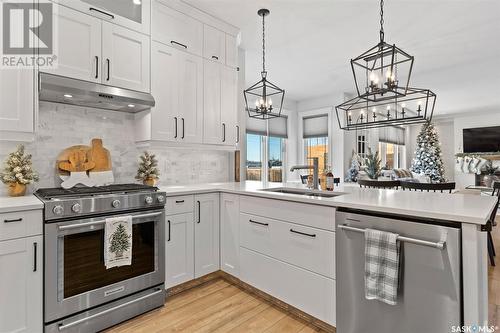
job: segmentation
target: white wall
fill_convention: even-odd
[[[56,175],[56,160],[59,153],[69,146],[82,144],[89,145],[92,138],[102,138],[104,145],[111,153],[113,170],[116,183],[136,182],[134,178],[137,169],[139,156],[144,149],[135,145],[134,130],[134,116],[126,113],[41,102],[39,113],[39,124],[34,142],[25,144],[28,153],[33,154],[33,168],[40,173],[40,180],[34,188],[59,186],[60,181]],[[156,146],[147,150],[156,154],[159,161],[160,178],[159,185],[165,185],[229,181],[229,174],[231,153],[224,151],[196,150],[188,148],[173,148]],[[9,142],[0,142],[0,161],[4,160],[9,152],[15,150],[17,143]],[[6,195],[6,186],[0,186],[0,195]]]

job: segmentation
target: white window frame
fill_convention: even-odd
[[[323,108],[306,111],[302,111],[298,113],[298,136],[299,146],[296,148],[300,149],[300,153],[298,157],[300,164],[306,164],[304,153],[305,141],[303,137],[304,130],[303,125],[304,118],[314,116],[318,116],[326,114],[328,118],[328,159],[327,164],[332,166],[332,147],[333,149],[332,140],[332,132],[333,128],[332,121],[332,108],[328,107],[327,108]]]
[[[387,159],[387,144],[392,144],[394,147],[394,168],[397,169],[406,169],[406,160],[405,155],[406,149],[405,145],[401,145],[383,142],[379,140],[379,152],[381,163],[382,168],[386,165]]]

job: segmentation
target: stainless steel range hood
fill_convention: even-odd
[[[39,100],[88,107],[133,113],[148,109],[155,105],[155,100],[151,94],[90,82],[60,76],[46,73],[40,73],[40,85]]]

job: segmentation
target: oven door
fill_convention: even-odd
[[[164,209],[150,211],[52,223],[45,224],[45,322],[47,323],[67,316],[163,283],[165,279],[164,254]],[[105,218],[112,217],[129,216],[133,216],[132,247],[132,265],[106,269],[104,263],[104,234]]]

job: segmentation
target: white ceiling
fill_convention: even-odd
[[[241,28],[242,47],[246,50],[246,70],[247,85],[258,81],[261,69],[261,21],[255,12],[262,7],[270,9],[271,13],[266,20],[266,38],[268,79],[286,90],[286,98],[298,101],[334,94],[340,96],[344,92],[354,92],[354,87],[349,60],[377,44],[379,25],[379,1],[373,0],[184,0],[192,5]],[[500,0],[385,0],[385,41],[395,44],[415,57],[411,86],[429,88],[437,94],[436,115],[476,110],[500,109]]]

